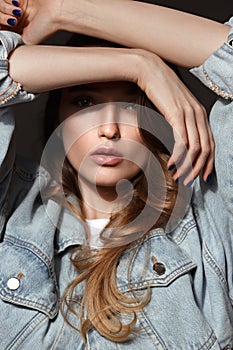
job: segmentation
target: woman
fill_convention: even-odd
[[[163,229],[153,230],[142,239],[137,251],[132,245],[126,254],[122,254],[117,271],[118,291],[107,283],[114,274],[106,277],[102,294],[85,274],[87,267],[91,271],[95,263],[100,267],[100,260],[92,261],[93,255],[84,265],[80,258],[73,262],[85,271],[78,278],[87,280],[95,298],[84,300],[84,315],[87,321],[83,323],[82,331],[86,336],[86,344],[91,348],[114,348],[120,340],[122,333],[133,330],[134,321],[129,328],[122,326],[117,316],[119,304],[113,303],[113,309],[104,307],[105,313],[104,323],[100,317],[88,319],[95,306],[92,300],[102,309],[101,296],[112,296],[107,291],[112,288],[113,295],[119,302],[122,293],[133,300],[126,299],[123,303],[131,304],[137,313],[137,337],[132,336],[119,347],[133,348],[137,347],[181,349],[209,348],[216,349],[232,347],[232,211],[230,199],[232,195],[231,174],[232,167],[229,144],[232,121],[231,117],[232,105],[230,101],[232,88],[231,81],[223,73],[231,67],[232,51],[230,35],[229,42],[219,49],[205,64],[205,76],[207,80],[214,67],[218,71],[220,61],[222,78],[216,92],[225,95],[226,100],[220,99],[211,116],[217,149],[216,166],[218,181],[213,177],[209,186],[200,181],[196,181],[191,205],[184,219],[170,234],[166,235]],[[30,176],[17,167],[14,176],[14,181],[24,181],[21,198],[17,196],[18,191],[8,192],[9,199],[5,204],[4,218],[9,218],[1,252],[7,271],[2,278],[3,282],[2,297],[5,301],[2,307],[4,317],[10,309],[16,321],[16,329],[11,329],[5,320],[5,329],[9,332],[8,339],[3,335],[3,348],[31,347],[46,348],[66,348],[83,347],[79,334],[66,326],[61,317],[57,316],[55,290],[57,281],[61,292],[67,285],[67,270],[72,281],[75,274],[67,254],[72,244],[79,246],[82,229],[81,224],[77,235],[77,221],[66,208],[60,215],[63,219],[59,221],[60,206],[52,200],[46,202],[46,209],[35,200],[38,193],[37,182],[29,183]],[[55,275],[53,269],[54,237],[51,232],[55,220],[59,228],[56,238]],[[5,285],[10,273],[14,273],[14,282],[20,285],[13,291]],[[83,289],[82,283],[78,283],[74,302],[79,304]],[[146,295],[138,292],[150,287],[151,299],[141,299]],[[68,317],[71,324],[77,325],[76,316],[69,312]],[[130,324],[130,316],[122,315],[124,324]],[[17,48],[11,62],[17,62]],[[76,103],[83,105],[84,101],[80,96]],[[92,323],[98,331],[88,329]],[[40,178],[46,181],[46,174],[40,174]],[[109,125],[117,127],[110,118]],[[195,70],[202,76],[202,68]],[[26,179],[29,188],[33,184],[30,191],[25,186]],[[108,307],[115,298],[110,301],[105,300]],[[6,124],[6,133],[12,130]],[[14,304],[24,304],[23,309]],[[105,334],[106,324],[110,334]],[[126,308],[126,313],[131,309],[128,304]],[[31,169],[31,177],[36,175]],[[129,267],[129,274],[124,273]],[[142,301],[142,309],[138,304]],[[225,125],[221,124],[224,117]],[[112,262],[106,259],[106,264]],[[55,319],[50,322],[49,317]],[[25,305],[31,308],[26,310]],[[102,254],[100,249],[97,254]],[[27,282],[30,275],[31,281]],[[46,281],[44,287],[42,281]]]

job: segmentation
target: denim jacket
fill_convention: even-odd
[[[123,254],[117,269],[117,282],[119,290],[130,296],[143,292],[150,286],[151,298],[148,304],[137,314],[140,331],[128,341],[117,344],[103,337],[95,330],[89,330],[86,345],[82,340],[80,334],[65,322],[59,310],[59,299],[65,288],[77,273],[70,261],[70,250],[84,242],[84,227],[70,212],[51,199],[42,205],[40,195],[40,188],[49,185],[50,177],[45,170],[15,155],[14,138],[14,118],[8,106],[15,103],[27,101],[34,98],[33,94],[28,93],[8,75],[8,55],[13,48],[22,43],[20,36],[11,32],[0,32],[0,102],[4,108],[0,109],[0,238],[0,350],[42,350],[107,349],[208,350],[233,349],[233,176],[233,47],[229,44],[233,37],[232,28],[228,42],[211,55],[202,66],[190,70],[220,97],[213,107],[210,116],[210,121],[216,144],[215,172],[210,183],[206,185],[200,178],[195,181],[190,205],[184,218],[171,233],[167,234],[162,228],[151,231],[144,240],[133,260],[130,274],[127,273],[130,260],[135,250],[134,245]],[[162,269],[153,268],[152,255],[162,264]],[[76,293],[82,295],[83,285],[78,285]],[[78,323],[71,314],[69,321]],[[233,25],[233,17],[228,24]]]

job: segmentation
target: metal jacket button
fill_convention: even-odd
[[[12,277],[7,281],[7,285],[8,289],[13,290],[17,290],[20,286],[20,279],[24,276],[22,272],[20,273],[19,273],[17,277]]]
[[[166,270],[165,266],[162,262],[158,262],[156,258],[153,256],[152,255],[152,260],[154,264],[153,265],[153,269],[158,275],[162,275],[164,274]]]
[[[14,277],[10,278],[7,282],[7,285],[8,289],[13,290],[17,290],[19,288],[20,284],[20,280],[18,278]]]

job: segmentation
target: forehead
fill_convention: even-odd
[[[65,89],[65,93],[70,94],[82,93],[95,94],[102,94],[106,96],[120,96],[118,95],[127,96],[132,96],[132,97],[137,95],[138,88],[136,84],[129,82],[125,82],[118,81],[114,82],[103,82],[86,84],[69,87],[70,88]]]

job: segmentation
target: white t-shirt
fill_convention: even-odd
[[[107,224],[108,224],[109,220],[108,218],[103,218],[99,219],[86,219],[86,222],[89,228],[90,234],[89,240],[89,245],[94,248],[99,248],[103,246],[103,244],[100,240],[100,234],[101,232]]]

